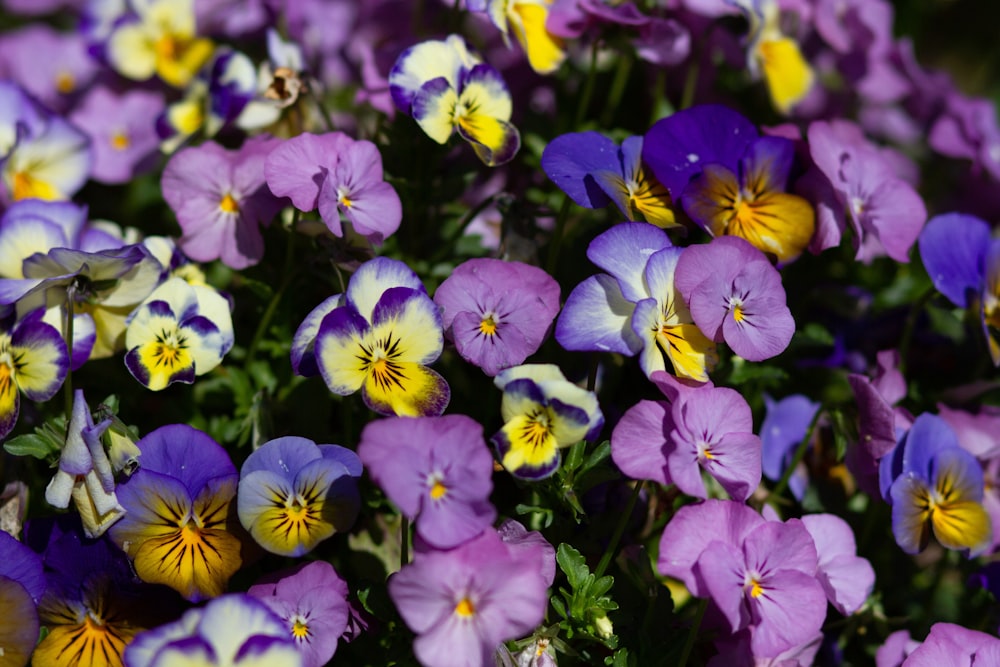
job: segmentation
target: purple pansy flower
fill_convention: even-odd
[[[923,201],[911,185],[897,175],[892,163],[883,152],[867,141],[860,128],[846,120],[815,121],[808,128],[809,154],[828,182],[818,185],[818,237],[825,239],[823,248],[838,245],[843,230],[849,221],[854,233],[853,240],[858,258],[868,260],[882,253],[899,262],[908,262],[908,254],[928,217]]]
[[[68,355],[65,343],[59,331],[41,319],[41,311],[35,311],[17,320],[10,307],[0,307],[0,385],[0,438],[5,438],[15,426],[20,411],[21,393],[34,401],[47,401],[58,392],[66,376],[69,364]]]
[[[776,136],[759,137],[753,124],[739,113],[718,105],[704,105],[681,111],[657,122],[646,134],[642,144],[642,159],[660,182],[664,184],[675,202],[679,202],[690,217],[714,236],[733,235],[744,239],[762,251],[775,255],[781,263],[796,258],[808,244],[815,229],[815,216],[812,206],[802,197],[786,192],[794,156],[792,141]]]
[[[248,139],[239,150],[230,151],[211,141],[176,153],[165,166],[161,183],[164,198],[174,212],[183,232],[177,244],[185,254],[196,261],[206,262],[218,259],[231,268],[240,269],[257,264],[265,253],[260,225],[267,225],[281,206],[280,201],[269,191],[264,179],[264,161],[268,153],[277,145],[277,141],[264,136]]]
[[[318,445],[306,438],[287,436],[266,442],[248,457],[241,468],[238,495],[238,515],[243,526],[264,549],[280,555],[296,557],[306,554],[320,542],[339,532],[347,531],[354,522],[361,505],[356,483],[362,472],[361,462],[354,452],[336,445]]]
[[[664,484],[675,483],[682,492],[695,497],[707,498],[707,491],[701,474],[703,469],[713,476],[734,500],[745,501],[758,486],[761,476],[761,441],[754,433],[750,407],[739,393],[729,388],[716,387],[706,384],[695,390],[683,391],[669,402],[643,400],[628,410],[615,427],[611,438],[612,456],[617,466],[626,474],[635,479],[648,479]]]
[[[1000,366],[1000,238],[993,238],[990,226],[984,221],[972,215],[950,213],[936,216],[929,221],[919,237],[919,248],[922,261],[935,287],[959,308],[978,308],[979,316],[994,365]]]
[[[5,32],[0,43],[0,71],[4,71],[5,77],[19,84],[36,99],[47,107],[58,112],[66,112],[81,92],[87,90],[98,69],[98,63],[88,54],[86,39],[78,32],[58,32],[42,22],[34,22],[14,31]]]
[[[497,514],[488,499],[492,489],[493,460],[483,438],[482,425],[463,415],[447,415],[442,417],[388,418],[369,423],[362,432],[357,452],[373,479],[408,518],[416,520],[416,534],[434,547],[446,549],[462,544],[489,528]]]
[[[725,341],[735,353],[750,361],[761,361],[780,354],[787,346],[795,330],[795,323],[785,302],[785,294],[780,275],[760,250],[741,238],[727,236],[714,238],[709,244],[690,246],[683,251],[677,263],[675,282],[690,309],[692,318],[700,330],[717,343]]]
[[[672,199],[666,189],[643,164],[641,157],[643,138],[639,136],[628,137],[619,148],[612,140],[596,131],[563,134],[550,141],[542,155],[541,166],[548,176],[576,203],[587,208],[601,208],[613,201],[625,217],[631,221],[642,219],[663,228],[676,226]]]
[[[248,589],[248,595],[258,598],[285,623],[286,631],[291,635],[303,656],[304,662],[303,667],[323,667],[335,654],[339,638],[347,631],[351,606],[347,602],[348,586],[328,562],[317,560],[272,574]]]
[[[817,577],[825,592],[830,603],[842,614],[850,615],[859,610],[873,590],[875,574],[869,561],[856,555],[856,546],[853,531],[843,519],[833,514],[810,514],[802,517],[801,521],[813,538],[818,556]]]
[[[425,551],[417,553],[413,563],[404,567],[389,580],[389,593],[405,622],[418,636],[414,643],[414,652],[421,663],[429,667],[470,667],[493,664],[493,654],[501,642],[529,634],[543,619],[548,597],[547,585],[536,564],[536,556],[528,551],[505,545],[494,530],[488,529],[478,537],[448,551]]]
[[[342,215],[350,223],[356,232],[379,244],[398,229],[402,216],[401,202],[393,187],[384,181],[381,154],[373,143],[363,140],[354,140],[339,131],[318,135],[304,133],[284,141],[268,157],[264,168],[268,186],[276,195],[289,197],[296,208],[303,211],[318,210],[331,234],[343,238]]]
[[[932,532],[942,546],[950,549],[963,550],[971,557],[985,551],[992,543],[992,523],[983,505],[984,481],[982,468],[973,455],[961,448],[954,432],[941,417],[926,413],[917,417],[910,429],[894,450],[879,462],[880,486],[883,496],[892,506],[893,535],[905,553],[917,554],[927,546]]]
[[[519,262],[479,257],[460,264],[441,284],[435,292],[434,301],[442,310],[442,324],[447,335],[453,340],[460,355],[466,360],[478,366],[491,377],[507,368],[521,364],[541,346],[559,309],[560,291],[558,283],[542,269]]]
[[[803,395],[795,394],[776,401],[766,395],[764,396],[766,412],[760,431],[762,446],[762,473],[769,479],[776,482],[781,478],[792,459],[797,448],[805,436],[820,406]],[[788,486],[795,498],[802,501],[808,482],[808,476],[802,464],[789,477]]]
[[[4,649],[3,660],[12,665],[27,665],[39,637],[39,618],[37,606],[45,592],[46,585],[41,558],[29,548],[7,533],[0,530],[0,613],[7,622],[0,624],[0,645]]]
[[[930,632],[924,642],[910,652],[902,663],[902,667],[937,667],[941,665],[949,665],[953,667],[967,667],[1000,664],[1000,639],[990,634],[968,629],[958,625],[949,623],[936,623],[931,628]]]

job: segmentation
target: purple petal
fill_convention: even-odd
[[[576,203],[581,206],[594,209],[606,206],[610,200],[596,182],[593,175],[601,171],[619,171],[618,146],[611,140],[595,131],[563,134],[550,141],[544,150],[540,164],[548,177]]]
[[[606,274],[598,274],[583,281],[571,292],[556,323],[555,337],[562,347],[571,351],[609,351],[632,357],[642,349],[643,343],[630,327],[635,306],[622,295],[619,281]]]
[[[826,597],[818,581],[812,575],[796,570],[781,570],[776,573],[763,594],[756,598],[754,614],[759,620],[753,632],[751,646],[754,656],[772,657],[810,640],[822,627],[826,614]]]
[[[162,473],[174,477],[182,482],[193,498],[210,479],[223,476],[238,476],[237,471],[226,451],[207,434],[195,428],[182,424],[174,424],[161,427],[147,434],[136,443],[141,451],[142,469]]]
[[[264,168],[265,177],[269,188],[274,195],[291,199],[294,206],[303,211],[310,211],[316,208],[322,181],[326,173],[333,169],[340,155],[354,141],[345,134],[340,132],[333,132],[321,135],[304,133],[284,141],[267,156]]]
[[[762,361],[778,355],[786,349],[795,331],[795,322],[785,303],[783,292],[779,298],[764,296],[745,301],[742,310],[742,321],[738,321],[733,317],[726,317],[722,326],[723,338],[736,354],[749,361]]]
[[[593,263],[617,279],[625,299],[634,303],[650,296],[643,279],[649,256],[672,245],[665,231],[647,223],[631,222],[616,225],[593,240],[588,247],[587,256]]]
[[[964,308],[969,306],[978,295],[984,283],[986,272],[986,255],[991,236],[989,227],[986,222],[974,216],[957,213],[950,213],[933,217],[920,234],[919,241],[920,255],[926,270],[936,288],[957,306]]]
[[[257,470],[267,470],[275,473],[291,482],[295,479],[296,474],[307,465],[322,458],[321,452],[315,442],[306,438],[294,436],[287,436],[267,441],[259,448],[250,454],[244,462],[240,472],[241,478]]]
[[[854,535],[849,525],[840,517],[830,514],[810,514],[802,517],[802,521],[815,543],[819,561],[817,577],[825,592],[830,603],[844,615],[851,615],[862,606],[873,589],[875,574],[870,563],[865,559],[857,556]]]
[[[614,462],[623,473],[634,479],[647,479],[666,485],[672,483],[667,464],[667,455],[675,447],[669,435],[673,427],[670,404],[662,401],[652,401],[642,400],[626,412],[615,426],[611,436],[611,452]]]

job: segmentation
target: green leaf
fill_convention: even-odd
[[[580,552],[570,545],[566,543],[561,543],[558,548],[556,556],[557,562],[564,573],[565,573],[570,584],[574,590],[579,589],[590,574],[589,568],[586,563],[585,559]]]
[[[38,433],[33,433],[15,437],[4,444],[4,449],[10,454],[17,456],[32,456],[39,459],[44,460],[48,459],[51,455],[58,455],[61,448],[61,444],[56,444],[52,442],[50,438]]]

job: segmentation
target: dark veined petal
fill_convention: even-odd
[[[389,363],[383,360],[382,366],[374,363],[362,386],[362,394],[365,404],[378,414],[416,417],[441,415],[450,401],[450,388],[444,378],[435,371],[419,364],[410,362]]]
[[[50,399],[61,387],[68,368],[69,362],[66,346],[61,335],[55,328],[39,319],[30,319],[23,321],[15,327],[10,343],[10,351],[15,372],[14,379],[19,389],[32,400],[41,401]]]

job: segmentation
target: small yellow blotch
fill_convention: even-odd
[[[497,324],[492,315],[489,315],[480,322],[479,329],[481,333],[492,336],[497,332]]]
[[[297,639],[302,639],[309,636],[309,629],[307,624],[303,623],[300,619],[296,619],[291,630],[292,636]]]
[[[155,52],[159,59],[168,61],[177,59],[179,49],[178,40],[172,35],[163,35],[155,44]]]
[[[447,492],[447,488],[440,480],[435,480],[433,484],[430,489],[429,494],[432,499],[436,500],[441,498],[445,496]]]
[[[752,579],[749,594],[752,598],[757,598],[763,593],[764,589],[756,579]]]
[[[26,199],[34,198],[46,200],[54,200],[59,198],[59,194],[53,186],[43,180],[33,177],[30,173],[22,172],[14,173],[12,179],[12,196],[15,201]]]
[[[732,310],[733,314],[733,317],[736,322],[742,322],[744,318],[743,310],[741,305],[735,305]]]
[[[226,213],[238,213],[240,209],[238,204],[231,194],[227,193],[220,202],[219,206],[222,211]]]
[[[462,617],[472,617],[475,613],[475,607],[468,597],[463,597],[458,603],[455,608],[455,613]]]
[[[703,451],[702,453],[704,457],[708,460],[712,460],[716,458],[714,456],[711,451],[711,450],[706,447]]]
[[[129,147],[130,143],[130,139],[126,133],[120,131],[113,134],[110,139],[111,146],[118,151],[122,151]]]
[[[339,203],[346,208],[350,208],[353,206],[353,202],[346,194],[342,194],[339,199]]]
[[[56,88],[59,93],[64,94],[70,94],[75,88],[75,81],[73,77],[69,72],[61,71],[56,78]]]

